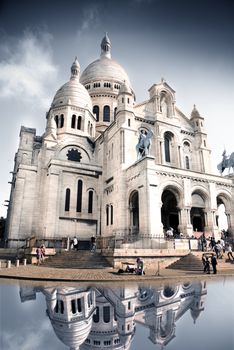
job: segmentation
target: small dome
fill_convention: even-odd
[[[75,106],[87,109],[92,110],[92,102],[89,94],[83,85],[79,82],[79,78],[80,66],[78,61],[77,58],[76,58],[71,67],[71,76],[70,80],[61,87],[56,93],[52,103],[52,108],[55,107],[61,106],[68,103]]]
[[[124,82],[121,86],[119,92],[119,94],[131,94],[132,96],[132,91],[128,84],[127,84],[125,80]]]

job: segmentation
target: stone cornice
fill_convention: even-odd
[[[234,184],[233,184],[228,181],[229,183],[220,181],[220,179],[215,180],[215,176],[209,175],[210,178],[198,177],[191,175],[186,174],[172,173],[164,171],[159,171],[157,169],[155,173],[158,175],[165,176],[172,178],[187,179],[191,180],[195,182],[206,183],[214,183],[217,185],[224,187],[234,188]],[[210,177],[214,177],[213,179]]]
[[[135,116],[135,120],[138,121],[144,122],[149,124],[154,125],[155,123],[156,122],[152,120],[146,119],[142,117]]]
[[[183,134],[185,134],[193,137],[196,135],[192,132],[190,132],[186,130],[183,130],[179,131]]]

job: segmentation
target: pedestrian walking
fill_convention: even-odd
[[[211,258],[211,263],[213,270],[213,274],[216,274],[217,272],[217,259],[214,253]]]

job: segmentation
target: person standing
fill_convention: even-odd
[[[216,274],[217,272],[217,259],[214,253],[211,258],[211,263],[213,270],[213,274]]]
[[[228,259],[231,260],[231,257],[234,261],[234,257],[232,253],[233,253],[232,248],[230,244],[228,244],[227,249],[227,251]]]
[[[91,251],[93,254],[96,250],[96,237],[93,235],[91,238]]]
[[[206,259],[205,254],[202,254],[202,257],[203,269],[204,274],[206,271]]]
[[[210,262],[208,257],[206,257],[205,266],[205,272],[208,274],[210,274]]]
[[[41,256],[42,262],[44,262],[46,254],[46,249],[44,244],[42,244],[40,248],[41,250]]]
[[[40,265],[41,263],[42,255],[41,248],[38,246],[36,249],[36,253],[37,265]]]
[[[73,240],[74,249],[77,250],[78,250],[78,240],[76,236],[75,236]]]

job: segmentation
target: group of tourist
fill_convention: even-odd
[[[44,244],[41,244],[43,245],[37,247],[36,250],[37,265],[39,265],[44,261],[46,254],[46,249]]]
[[[90,251],[93,253],[97,252],[96,251],[96,238],[93,234],[90,240]],[[77,250],[78,252],[78,248],[79,244],[77,236],[76,236],[71,240],[70,249],[73,250]]]
[[[200,237],[201,250],[204,251],[211,251],[215,253],[217,259],[222,259],[225,252],[227,253],[228,259],[232,259],[234,260],[232,248],[232,245],[226,241],[226,243],[224,237],[220,236],[222,237],[216,241],[214,237],[211,237],[207,239],[206,238],[204,234]]]
[[[133,263],[126,263],[127,265],[126,269],[119,269],[118,271],[119,275],[121,273],[134,273],[138,275],[145,275],[144,267],[144,263],[142,258],[138,257],[135,264]],[[125,264],[124,262],[123,264]]]
[[[210,274],[210,265],[212,265],[213,273],[214,274],[218,273],[217,272],[217,259],[215,254],[207,255],[205,253],[202,255],[202,259],[204,270],[203,268],[204,273]]]

